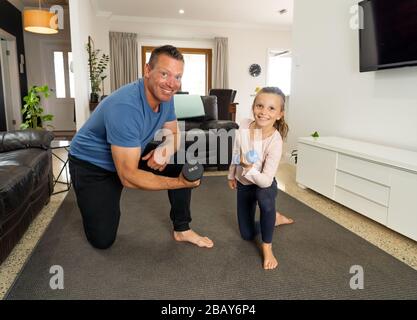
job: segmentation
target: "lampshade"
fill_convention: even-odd
[[[53,23],[52,24],[54,17],[55,13],[43,10],[32,9],[30,10],[25,10],[23,14],[24,22],[24,30],[35,33],[48,34],[54,34],[58,33],[58,25]]]

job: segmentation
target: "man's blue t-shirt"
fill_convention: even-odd
[[[111,152],[111,145],[126,147],[140,147],[143,153],[146,146],[154,137],[155,132],[163,127],[164,123],[176,120],[173,98],[168,102],[161,102],[159,112],[153,111],[147,101],[144,88],[144,81],[142,79],[122,87],[103,100],[92,114],[88,120],[77,133],[71,143],[70,154],[81,160],[83,160],[110,171],[116,171]]]

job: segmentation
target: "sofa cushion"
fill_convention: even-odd
[[[9,165],[0,166],[0,208],[3,208],[0,212],[0,227],[9,214],[13,214],[14,211],[19,208],[22,203],[32,191],[33,187],[33,178],[31,168],[27,167],[14,165],[12,163]]]
[[[22,149],[31,148],[40,148],[45,150],[49,147],[51,142],[54,138],[53,133],[45,130],[26,130],[22,131],[18,131],[0,132],[0,152],[5,152]]]
[[[180,127],[182,129],[180,130],[188,131],[194,129],[200,129],[200,127],[202,123],[197,121],[184,121],[184,128]]]
[[[200,125],[200,129],[205,130],[215,129],[219,130],[220,129],[224,129],[227,131],[234,129],[238,129],[239,128],[238,124],[232,121],[226,120],[213,120],[211,121],[207,121],[203,123]]]
[[[29,149],[0,153],[0,208],[2,208],[4,212],[11,212],[20,207],[22,200],[26,198],[40,185],[47,179],[50,171],[50,160],[49,162],[50,153],[40,149],[32,148]]]
[[[53,137],[53,133],[43,130],[23,130],[25,131],[4,132],[0,132],[0,265],[9,254],[15,245],[20,239],[32,221],[41,210],[49,198],[53,189],[52,184],[52,159],[51,150],[48,148]]]

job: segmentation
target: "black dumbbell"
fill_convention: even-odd
[[[182,169],[182,174],[185,179],[191,182],[197,181],[198,180],[202,178],[204,171],[204,166],[198,163],[194,164],[185,163]]]

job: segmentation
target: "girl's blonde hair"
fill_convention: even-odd
[[[278,87],[265,87],[258,91],[254,100],[252,108],[254,108],[255,104],[255,102],[258,96],[263,93],[275,94],[281,97],[283,102],[281,106],[281,111],[284,112],[285,110],[285,104],[286,100],[285,95]],[[284,139],[286,138],[288,134],[289,128],[286,122],[285,123],[285,118],[283,115],[279,120],[275,121],[274,126],[279,132],[283,140]]]

